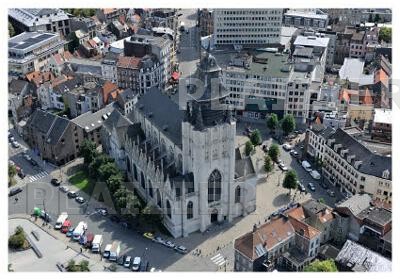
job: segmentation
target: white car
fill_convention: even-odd
[[[65,186],[61,186],[60,188],[59,186],[59,190],[65,193],[67,193],[69,190],[69,188]]]
[[[27,154],[24,154],[23,156],[27,161],[31,161],[32,159],[32,157]]]
[[[132,264],[132,271],[138,271],[140,267],[141,262],[141,258],[139,257],[135,257]]]
[[[123,266],[127,268],[129,268],[131,264],[131,260],[132,260],[131,256],[127,256],[125,259]]]
[[[77,201],[77,202],[82,204],[86,201],[83,197],[79,196],[74,199]]]
[[[284,150],[288,151],[292,149],[293,147],[289,144],[285,144],[282,146]]]
[[[159,236],[157,236],[153,238],[152,241],[156,242],[157,243],[164,244],[165,241]]]
[[[163,243],[166,247],[171,248],[173,249],[175,246],[175,244],[170,241],[166,241]]]

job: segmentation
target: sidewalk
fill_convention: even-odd
[[[97,260],[90,256],[96,255],[99,259],[99,254],[92,254],[80,253],[80,249],[77,249],[70,244],[68,245],[53,235],[47,227],[43,227],[29,220],[29,217],[17,217],[15,216],[11,219],[9,219],[9,234],[13,233],[17,226],[22,226],[27,234],[31,234],[32,231],[36,231],[39,236],[39,241],[32,237],[31,238],[43,255],[43,258],[39,258],[33,253],[32,249],[20,252],[9,252],[9,261],[15,271],[59,271],[56,264],[60,263],[66,266],[69,260],[73,259],[77,262],[84,260],[89,260],[89,267],[91,271],[104,271],[104,266],[110,265],[108,263]]]

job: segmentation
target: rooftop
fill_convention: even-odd
[[[354,216],[356,216],[362,212],[364,210],[370,206],[371,198],[368,194],[357,194],[342,202],[336,205],[336,208],[347,208],[351,211]]]
[[[346,269],[350,269],[354,271],[371,272],[391,272],[391,261],[376,253],[348,239],[342,248],[336,258],[336,262]]]
[[[83,114],[71,120],[71,122],[72,122],[87,132],[90,132],[102,126],[104,121],[108,118],[114,109],[113,105],[109,105],[104,108],[94,113],[90,111]]]
[[[269,250],[270,250],[279,243],[294,236],[295,231],[291,223],[287,218],[278,218],[262,225],[253,231],[246,234],[236,239],[234,243],[234,248],[239,251],[247,257],[254,260],[262,256]]]
[[[366,219],[372,221],[372,222],[377,224],[383,226],[391,222],[392,220],[392,213],[384,208],[370,207],[366,209],[365,209],[356,216],[360,219]]]
[[[325,37],[309,36],[297,36],[297,37],[294,43],[295,47],[297,45],[307,46],[318,47],[324,47],[324,48],[328,47],[329,42],[329,38]]]
[[[291,9],[284,14],[285,15],[290,16],[303,17],[317,19],[323,19],[327,20],[328,18],[328,14],[326,14],[319,10],[301,9],[295,9],[293,10]]]
[[[23,51],[26,52],[33,51],[33,50],[42,46],[48,43],[55,38],[59,37],[60,36],[56,33],[34,32],[25,32],[13,37],[8,40],[8,45],[9,51],[19,52]]]
[[[279,78],[287,78],[289,75],[289,71],[290,67],[288,61],[288,55],[286,54],[272,52],[266,51],[256,51],[249,54],[252,55],[252,60],[248,67],[229,66],[232,58],[232,54],[227,54],[223,55],[217,54],[216,57],[219,65],[223,68],[225,67],[227,71],[232,71],[245,73],[254,74]]]
[[[35,23],[38,26],[51,23],[51,21],[56,22],[62,20],[68,20],[68,16],[63,10],[59,9],[50,9],[46,8],[40,9],[15,8],[14,8],[8,10],[8,15],[21,23],[26,26],[32,27]]]
[[[374,110],[374,118],[373,122],[375,123],[379,123],[392,124],[392,110],[388,109],[377,108],[375,109]]]
[[[361,59],[355,58],[345,58],[344,62],[342,66],[339,71],[339,76],[341,80],[348,80],[351,82],[357,83],[361,85],[365,85],[374,84],[374,74],[367,75],[363,73],[365,61]]]

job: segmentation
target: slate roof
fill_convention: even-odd
[[[353,196],[341,203],[336,206],[336,208],[347,208],[351,211],[354,216],[357,216],[362,211],[370,206],[371,198],[368,194],[358,194]]]
[[[383,226],[391,222],[392,220],[392,213],[389,211],[385,209],[381,208],[367,208],[360,212],[357,216],[358,218],[363,220],[364,219],[372,221],[372,222],[377,224]]]
[[[149,92],[142,96],[141,96],[135,106],[142,114],[146,115],[148,120],[154,125],[167,137],[176,145],[181,146],[182,144],[182,132],[181,127],[184,117],[184,111],[180,109],[178,105],[174,102],[167,96],[161,93],[161,92],[158,88],[152,87]]]
[[[52,145],[57,144],[57,143],[61,138],[66,130],[70,122],[68,119],[61,117],[57,117],[52,128],[49,133],[47,139],[47,143],[51,144]]]
[[[22,80],[12,79],[9,85],[9,93],[15,95],[19,95],[25,88],[29,83],[26,81]]]
[[[332,134],[327,138],[331,139],[335,139],[335,144],[340,143],[344,148],[349,150],[349,154],[355,155],[355,161],[363,161],[358,170],[362,173],[378,177],[382,177],[384,171],[389,170],[389,175],[388,179],[391,179],[391,175],[392,163],[391,157],[384,156],[374,153],[361,143],[355,138],[347,133],[343,129],[339,128]]]
[[[70,121],[67,119],[39,109],[36,109],[29,118],[27,122],[26,127],[30,127],[34,131],[45,135],[45,142],[49,144],[53,145],[57,144],[68,127]]]
[[[135,96],[136,95],[138,94],[136,92],[135,94],[131,88],[129,88],[125,90],[119,94],[119,95],[121,99],[124,103],[128,101],[128,100],[132,100]]]
[[[71,122],[72,122],[77,125],[83,129],[87,132],[89,132],[98,128],[102,126],[104,121],[104,119],[105,121],[114,109],[113,105],[109,105],[104,108],[94,113],[90,111],[83,114],[71,120]]]
[[[336,258],[336,262],[342,266],[350,269],[354,271],[373,272],[390,272],[392,263],[387,259],[380,255],[348,239],[342,248]]]

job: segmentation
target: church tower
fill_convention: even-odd
[[[187,90],[189,101],[186,108],[185,117],[182,128],[183,173],[192,172],[194,177],[194,190],[196,197],[191,209],[194,213],[196,221],[186,223],[184,231],[194,231],[195,227],[203,232],[213,223],[220,222],[224,220],[231,221],[234,216],[232,209],[234,198],[235,150],[236,123],[225,103],[226,98],[229,94],[222,84],[220,77],[221,69],[217,64],[215,58],[207,51],[206,55],[201,59],[196,73],[194,77],[200,80],[203,84],[201,91],[194,85],[188,85]]]

